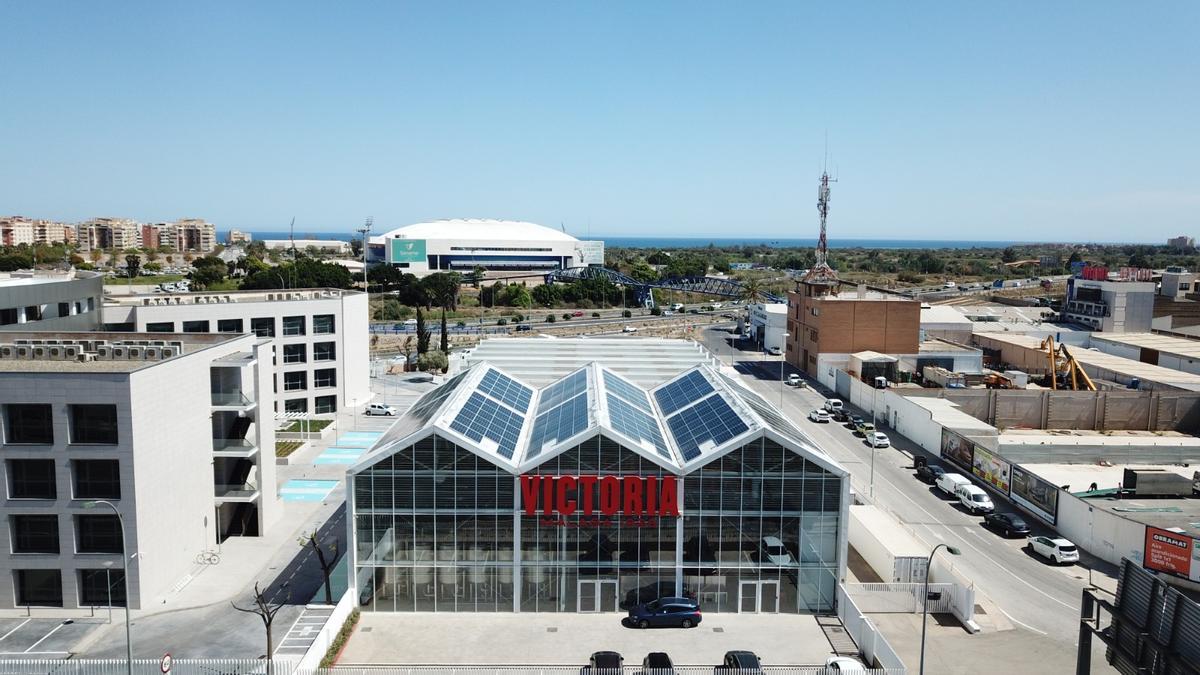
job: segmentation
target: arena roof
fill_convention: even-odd
[[[397,228],[371,239],[372,244],[382,244],[385,239],[396,238],[440,240],[458,239],[469,240],[555,241],[564,242],[574,242],[578,239],[559,230],[529,222],[491,219],[445,219],[419,223]]]

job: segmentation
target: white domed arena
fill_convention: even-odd
[[[390,264],[404,272],[422,276],[437,272],[468,272],[479,266],[491,272],[548,272],[555,269],[594,265],[602,266],[604,262],[604,246],[602,241],[582,241],[560,230],[528,222],[486,219],[446,219],[407,225],[369,239],[368,262]]]

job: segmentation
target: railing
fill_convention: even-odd
[[[246,439],[234,439],[214,438],[212,441],[214,451],[221,452],[239,451],[247,455],[251,454],[256,447],[254,443]]]
[[[254,403],[249,399],[240,391],[224,392],[211,392],[211,397],[212,405],[217,406],[227,406],[246,407]]]
[[[837,614],[846,630],[855,641],[866,660],[881,664],[886,670],[873,672],[900,673],[906,672],[903,662],[882,633],[863,613],[847,593],[844,583],[837,586]]]
[[[846,593],[863,613],[922,613],[921,597],[924,585],[919,583],[866,583],[864,584],[845,584]],[[949,613],[952,608],[953,596],[955,585],[948,583],[931,583],[928,587],[928,613]]]
[[[217,484],[214,486],[215,496],[222,498],[250,498],[255,496],[258,492],[257,486],[251,483],[245,483],[241,484]]]

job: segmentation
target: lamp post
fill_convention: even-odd
[[[929,570],[934,556],[940,548],[945,548],[949,554],[956,556],[961,555],[960,549],[944,543],[935,546],[928,557],[924,580],[922,604],[922,628],[920,654],[919,675],[924,675],[926,633],[929,575]]]
[[[83,506],[87,510],[103,505],[110,509],[117,518],[121,532],[121,542],[123,582],[125,591],[125,620],[127,643],[127,675],[132,675],[132,645],[131,641],[130,602],[128,571],[128,555],[126,541],[125,527],[122,515],[113,503],[105,500],[87,501]]]
[[[784,368],[785,358],[783,354],[781,354],[779,373],[780,372],[780,411],[783,415],[784,401]],[[785,346],[790,333],[784,331],[781,335],[781,339]]]
[[[869,487],[869,495],[873,501],[874,474],[875,472],[875,461],[877,450],[874,438],[868,437],[867,439],[871,448],[870,480]],[[877,420],[875,412],[876,408],[876,394],[877,390],[873,385],[872,402],[872,423],[873,433],[877,432],[876,423]]]
[[[108,619],[108,623],[112,624],[112,600],[111,593],[112,589],[111,578],[111,569],[114,563],[110,560],[104,562],[103,565],[106,571],[106,583],[107,599]]]

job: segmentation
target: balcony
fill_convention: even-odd
[[[211,400],[213,408],[238,411],[249,411],[256,407],[256,402],[248,398],[239,390],[211,391]]]
[[[253,483],[235,484],[237,485],[221,484],[214,485],[215,499],[218,504],[225,503],[248,503],[256,501],[259,496],[259,489]]]
[[[259,451],[256,445],[252,442],[246,439],[234,439],[212,438],[213,450],[213,455],[217,457],[240,458],[249,458],[254,456]]]

